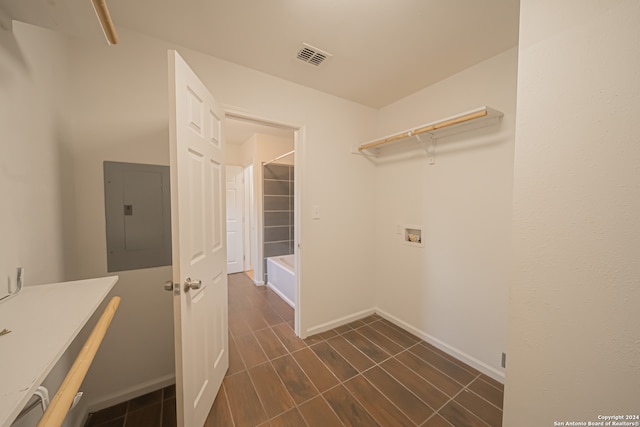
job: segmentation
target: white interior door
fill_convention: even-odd
[[[243,240],[243,206],[244,202],[243,189],[243,170],[241,166],[234,166],[230,165],[226,167],[226,221],[227,243],[227,272],[230,274],[244,271],[244,264],[243,259],[244,255]]]
[[[225,238],[224,157],[221,122],[222,113],[209,91],[176,51],[169,51],[170,148],[173,270],[177,409],[178,427],[203,427],[228,367],[227,302],[227,287]]]
[[[244,250],[244,271],[253,270],[253,237],[255,232],[253,229],[254,206],[253,199],[253,166],[249,165],[243,169],[244,191],[244,222],[243,226]]]

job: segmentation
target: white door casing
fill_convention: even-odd
[[[222,112],[208,90],[177,52],[169,50],[170,148],[172,228],[172,258],[173,264],[177,418],[179,427],[202,427],[220,387],[228,366],[226,243],[225,239],[224,152],[222,133]],[[195,283],[201,281],[200,289],[195,289],[197,284],[188,289],[186,285],[188,277]]]
[[[253,270],[253,239],[256,231],[253,228],[254,217],[253,188],[253,166],[249,165],[243,169],[244,193],[244,225],[243,229],[244,245],[244,271]]]
[[[227,244],[227,270],[228,274],[241,272],[244,271],[244,265],[243,258],[244,254],[243,239],[243,207],[244,203],[243,178],[243,167],[228,165],[226,168],[226,222]]]

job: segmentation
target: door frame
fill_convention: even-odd
[[[301,327],[302,317],[301,295],[303,291],[301,288],[302,278],[301,270],[302,260],[301,217],[302,195],[303,168],[296,166],[303,165],[305,141],[305,126],[297,123],[287,122],[276,120],[252,113],[244,109],[222,103],[220,105],[224,114],[224,118],[247,120],[270,126],[291,128],[294,132],[294,161],[295,169],[294,192],[294,237],[295,269],[296,273],[295,277],[296,295],[294,315],[294,329],[296,334],[302,338],[306,338],[300,335],[303,330]],[[256,268],[258,261],[262,259],[263,250],[261,242],[259,240],[256,248],[257,256],[254,260],[254,269]],[[256,225],[256,235],[261,237],[261,220]],[[253,173],[254,181],[257,172],[254,167]],[[254,187],[254,200],[256,189]]]

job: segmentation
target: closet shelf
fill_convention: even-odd
[[[443,131],[457,129],[464,130],[462,125],[473,123],[482,123],[488,120],[502,117],[504,113],[486,106],[479,108],[450,117],[416,127],[402,132],[361,144],[357,148],[359,153],[376,148],[380,148],[384,145],[405,140],[415,137],[420,141],[421,135],[425,135],[432,139]]]

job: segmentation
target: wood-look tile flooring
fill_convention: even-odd
[[[160,390],[155,391],[97,412],[89,414],[85,427],[162,427],[176,427],[176,411],[175,384]]]
[[[502,425],[503,385],[432,346],[377,315],[371,316],[303,340],[296,337],[293,331],[294,311],[267,287],[258,287],[244,274],[229,275],[229,337],[230,367],[208,418],[206,426],[251,426],[290,427],[372,426],[481,427]]]
[[[293,331],[294,311],[268,288],[255,286],[245,273],[229,275],[229,369],[206,422],[205,427],[252,427],[305,427],[360,426],[497,427],[502,425],[503,388],[501,384],[423,341],[377,315],[371,316],[303,340],[296,337]],[[112,408],[93,414],[86,425],[106,427],[156,426],[167,427],[175,425],[175,397],[161,400],[173,404],[162,412],[165,405],[155,405],[157,413],[143,419],[137,405],[125,401],[116,412],[128,409],[114,420],[103,415]],[[137,416],[130,419],[129,411]]]

